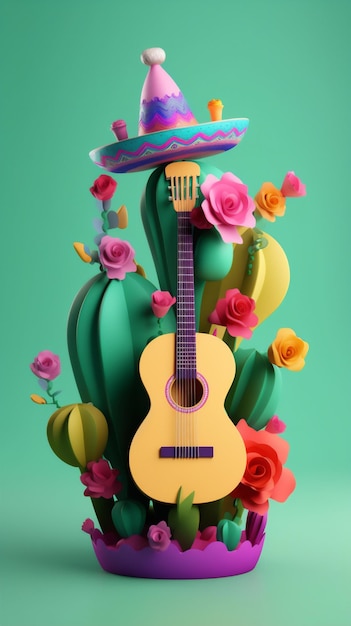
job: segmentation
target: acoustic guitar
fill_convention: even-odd
[[[137,486],[150,498],[165,503],[175,503],[180,486],[185,496],[194,491],[194,503],[211,502],[229,494],[241,480],[246,466],[246,449],[240,434],[224,410],[224,401],[235,374],[235,363],[232,352],[224,342],[215,336],[196,332],[194,289],[193,239],[190,213],[196,205],[199,165],[193,162],[174,162],[165,167],[166,178],[170,180],[170,199],[177,214],[178,239],[177,244],[177,318],[176,333],[160,335],[146,346],[141,356],[139,365],[141,378],[150,398],[150,411],[138,429],[131,443],[129,459],[131,473]]]

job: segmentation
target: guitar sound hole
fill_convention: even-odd
[[[200,403],[203,397],[204,391],[203,385],[201,381],[197,379],[193,380],[181,379],[175,379],[171,387],[170,392],[171,398],[175,405],[184,408],[188,408],[193,407]]]

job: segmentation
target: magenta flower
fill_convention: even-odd
[[[110,200],[113,196],[117,186],[117,182],[113,178],[108,175],[102,174],[95,180],[93,185],[90,189],[90,191],[94,197],[101,201]]]
[[[39,353],[32,363],[31,362],[30,367],[35,376],[42,379],[51,380],[55,379],[60,373],[61,369],[60,359],[59,356],[55,355],[50,351],[46,350]]]
[[[87,487],[84,492],[84,496],[89,496],[93,498],[98,498],[102,497],[106,499],[112,498],[113,495],[119,493],[123,487],[117,477],[120,471],[111,468],[107,460],[101,458],[97,461],[91,461],[87,463],[87,472],[82,473],[80,477],[81,482]]]
[[[211,323],[218,324],[226,327],[229,334],[234,337],[242,337],[248,339],[252,336],[252,332],[251,328],[258,324],[258,318],[254,313],[255,305],[255,301],[246,295],[241,294],[238,288],[227,290],[224,298],[218,300],[215,309],[210,315],[208,319]]]
[[[99,248],[100,254],[100,261],[107,273],[108,278],[112,279],[115,278],[123,280],[128,272],[135,272],[137,267],[134,261],[135,251],[129,243],[120,239],[106,235],[101,240]]]
[[[152,293],[152,299],[151,304],[152,310],[154,314],[157,318],[161,318],[165,316],[168,312],[172,305],[174,305],[176,301],[176,298],[171,296],[170,292],[166,291],[156,291]]]
[[[92,536],[95,529],[93,520],[89,518],[88,518],[83,522],[82,527],[82,531],[85,532],[91,536]]]
[[[213,224],[209,222],[206,218],[202,208],[200,207],[195,207],[191,212],[190,217],[190,221],[192,225],[199,229],[209,229],[213,228]]]
[[[245,539],[251,542],[252,545],[254,546],[260,543],[263,537],[267,521],[267,513],[261,515],[252,511],[249,511],[247,516],[245,534]]]
[[[281,189],[281,193],[286,197],[298,197],[306,195],[306,187],[296,175],[293,171],[289,171],[286,175],[282,184]]]
[[[149,542],[150,547],[154,549],[159,551],[163,551],[167,549],[170,543],[171,539],[171,532],[165,521],[161,521],[156,525],[151,525],[148,531],[147,537]]]
[[[286,424],[281,420],[279,418],[277,415],[274,415],[268,422],[265,428],[266,431],[270,433],[277,434],[284,432],[286,428]]]
[[[237,176],[227,171],[219,181],[213,174],[208,174],[204,182],[201,186],[201,190],[205,198],[201,205],[206,220],[217,228],[224,242],[231,243],[242,243],[242,239],[237,229],[237,226],[254,227],[256,223],[253,213],[255,209],[255,204],[252,198],[248,194],[248,189]]]

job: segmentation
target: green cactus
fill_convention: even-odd
[[[116,501],[112,510],[112,521],[117,531],[121,537],[125,538],[135,534],[141,534],[145,523],[147,510],[145,505],[138,501],[132,500]]]
[[[236,376],[226,399],[225,406],[229,416],[236,425],[240,419],[245,419],[250,426],[257,430],[264,428],[275,412],[281,393],[281,376],[280,369],[271,363],[266,356],[253,349],[239,349],[235,352],[236,368]]]
[[[139,376],[138,364],[141,353],[149,340],[157,335],[159,331],[158,321],[151,310],[151,294],[157,289],[152,283],[137,273],[128,273],[124,280],[110,280],[105,273],[101,273],[89,281],[78,294],[71,308],[68,323],[68,345],[71,362],[77,385],[83,402],[91,402],[103,412],[108,423],[109,433],[105,454],[113,466],[119,470],[123,489],[118,497],[122,499],[138,493],[130,475],[128,461],[128,453],[131,441],[139,425],[149,410],[149,398]],[[162,328],[165,333],[175,331],[175,315],[172,309],[162,321]]]
[[[239,525],[234,521],[230,519],[221,519],[217,526],[217,531],[216,536],[217,540],[223,542],[226,546],[229,551],[234,550],[237,546],[240,540],[242,531]]]
[[[108,428],[106,420],[103,414],[91,404],[73,404],[62,407],[55,411],[48,422],[47,431],[47,435],[49,443],[52,449],[57,456],[66,463],[84,470],[89,461],[96,461],[101,458],[106,446],[108,435]]]

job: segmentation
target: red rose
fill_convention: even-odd
[[[115,191],[117,186],[117,182],[111,177],[107,175],[100,175],[94,182],[93,186],[90,188],[90,192],[91,192],[93,196],[102,201],[111,199]]]
[[[255,301],[247,296],[242,294],[238,288],[227,290],[224,298],[218,300],[215,310],[211,313],[208,319],[212,323],[221,325],[226,327],[229,334],[234,337],[239,337],[250,338],[252,334],[251,327],[257,326],[258,318],[254,313],[255,305]]]
[[[285,501],[295,488],[295,479],[291,471],[283,466],[288,456],[289,444],[277,435],[264,430],[258,431],[248,426],[245,420],[240,420],[237,427],[245,443],[247,454],[247,462],[244,475],[240,483],[234,490],[231,495],[235,498],[241,499],[243,506],[249,510],[262,515],[266,513],[269,505],[268,498],[281,502]]]
[[[113,495],[118,493],[122,488],[122,484],[117,478],[119,471],[111,468],[107,460],[101,458],[97,461],[88,462],[87,467],[87,472],[82,473],[80,479],[83,484],[87,487],[84,492],[84,495],[94,498],[98,498],[102,497],[108,499],[112,498]]]

